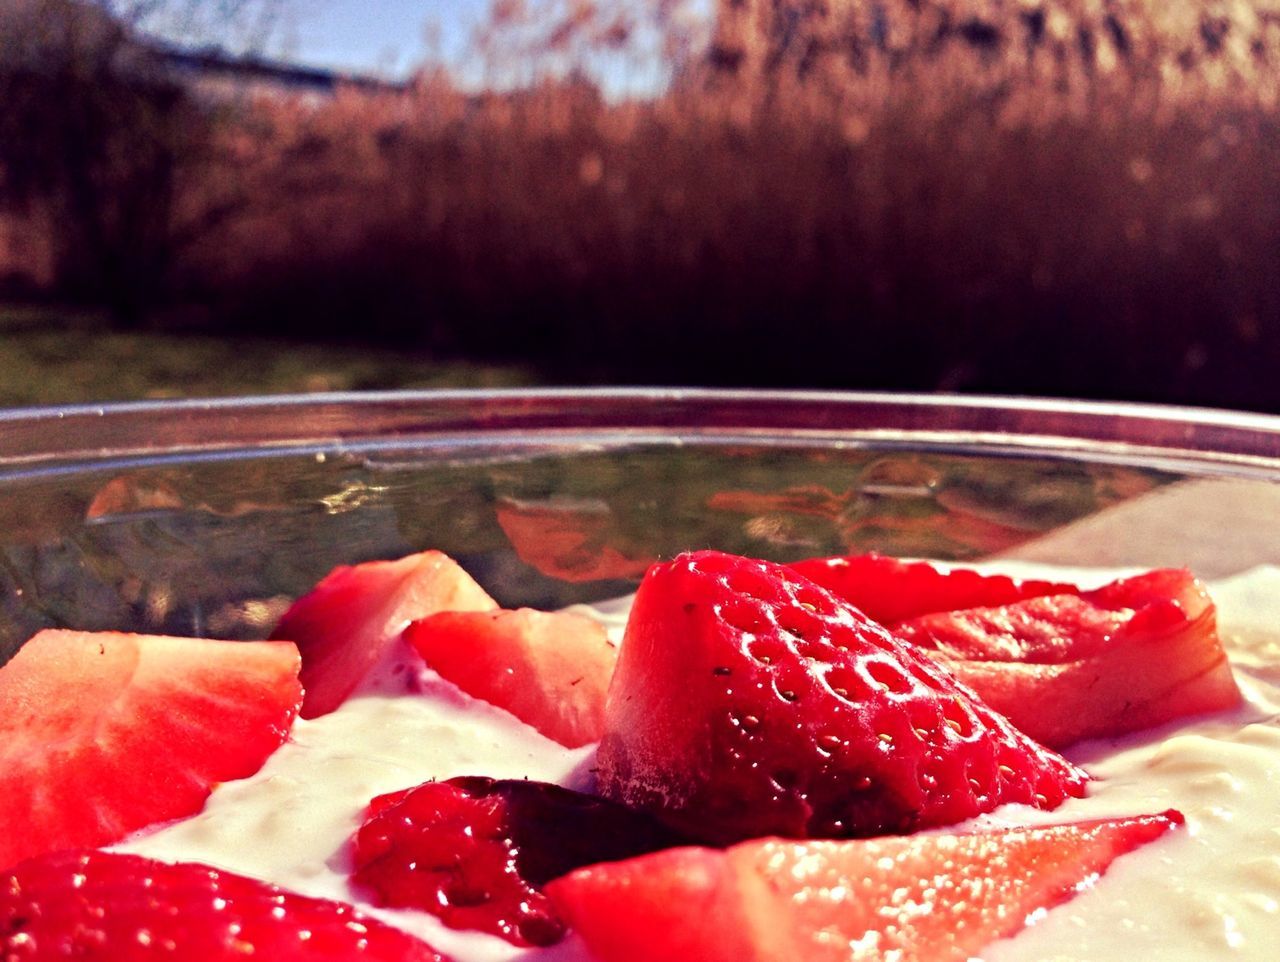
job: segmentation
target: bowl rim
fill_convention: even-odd
[[[452,449],[485,441],[509,447],[570,449],[587,445],[622,446],[648,442],[793,444],[894,447],[1091,460],[1280,480],[1280,417],[1248,412],[1125,402],[1079,401],[1036,397],[839,391],[623,387],[600,388],[534,388],[355,392],[150,401],[0,409],[0,477],[161,461],[389,449]]]

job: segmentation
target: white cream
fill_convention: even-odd
[[[1062,821],[1180,809],[1188,827],[1119,860],[1094,887],[984,954],[986,962],[1097,962],[1138,959],[1186,962],[1224,959],[1272,962],[1280,949],[1280,656],[1280,569],[1267,568],[1212,586],[1224,637],[1248,703],[1236,712],[1183,722],[1116,742],[1081,745],[1069,754],[1098,778],[1089,798],[1070,802],[1051,814],[1009,807],[981,821],[994,825]],[[255,777],[219,787],[202,814],[129,841],[117,848],[170,860],[196,860],[275,882],[306,894],[362,903],[361,894],[348,885],[348,844],[370,797],[432,779],[475,774],[573,783],[575,771],[589,763],[590,749],[569,752],[496,708],[468,698],[413,666],[409,656],[399,653],[382,666],[361,692],[328,717],[297,723],[291,738]],[[424,912],[365,909],[420,936],[461,962],[583,960],[586,954],[572,938],[554,949],[521,951],[492,936],[448,930]],[[613,633],[620,633],[619,606],[601,614]],[[1094,570],[1087,581],[1106,580]]]
[[[1069,801],[1053,813],[1001,812],[1016,821],[1052,822],[1179,809],[1187,818],[1186,828],[1118,860],[1097,884],[1017,936],[991,947],[982,957],[989,962],[1069,962],[1158,959],[1162,962],[1203,962],[1220,959],[1274,962],[1280,949],[1280,714],[1280,569],[1265,568],[1210,586],[1219,609],[1220,631],[1247,701],[1236,711],[1180,722],[1121,740],[1080,745],[1067,753],[1096,777],[1089,798]]]
[[[365,904],[360,891],[347,884],[351,867],[349,843],[371,798],[428,781],[470,774],[571,783],[576,769],[593,755],[591,749],[567,750],[500,710],[468,697],[429,674],[410,667],[407,651],[403,662],[389,661],[361,691],[328,716],[296,722],[291,737],[254,777],[218,786],[201,814],[129,840],[115,848],[169,861],[196,861],[270,881],[306,895],[358,903],[368,912],[410,931],[460,962],[499,962],[520,956],[522,951],[492,936],[448,929],[426,912],[379,909]]]

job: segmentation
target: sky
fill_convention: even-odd
[[[261,54],[301,65],[401,79],[428,60],[449,66],[455,79],[466,85],[493,83],[501,85],[526,82],[531,74],[516,60],[507,76],[491,74],[473,58],[466,57],[476,26],[486,18],[493,0],[169,0],[153,6],[150,0],[98,0],[124,13],[141,5],[154,11],[137,22],[141,29],[185,45],[217,44],[236,52],[247,44]],[[625,52],[587,55],[589,59],[577,63],[600,83],[607,96],[649,95],[661,89],[668,75],[658,35],[639,33],[637,43]],[[278,10],[282,13],[264,44],[258,12]],[[712,0],[684,0],[686,7],[704,18]]]
[[[438,30],[438,52],[450,60],[459,53],[469,37],[471,25],[481,18],[488,6],[488,0],[297,0],[291,7],[279,41],[290,58],[309,65],[401,75],[432,51],[428,38],[428,23]]]
[[[475,26],[485,16],[492,0],[158,0],[96,0],[148,32],[187,46],[218,45],[237,53],[248,43],[260,53],[304,65],[396,77],[405,76],[430,55],[453,62],[466,47]],[[263,37],[261,13],[273,13],[274,28]]]

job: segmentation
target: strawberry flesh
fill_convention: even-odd
[[[302,681],[306,692],[301,715],[308,720],[332,712],[344,701],[398,639],[410,622],[440,611],[496,609],[496,602],[452,559],[438,551],[428,551],[389,561],[373,561],[335,568],[312,591],[295,601],[282,617],[271,637],[296,642],[302,657]]]
[[[864,836],[951,824],[1013,801],[1050,809],[1070,795],[1084,794],[1085,773],[1023,735],[919,650],[895,637],[846,602],[783,565],[702,551],[650,569],[638,591],[608,698],[605,733],[597,757],[599,789],[604,796],[652,813],[699,840],[720,845],[772,833],[795,838]]]
[[[768,839],[745,842],[722,852],[703,848],[675,849],[621,863],[586,867],[548,885],[549,898],[599,962],[648,962],[655,959],[696,959],[700,962],[767,962],[784,959],[824,962],[893,959],[897,962],[962,962],[978,955],[988,944],[1019,932],[1035,914],[1065,902],[1094,881],[1118,857],[1156,839],[1183,821],[1179,813],[967,834],[931,834],[852,841],[792,841]]]
[[[959,568],[940,570],[927,562],[905,562],[875,554],[845,558],[815,558],[792,566],[930,654],[1026,734],[1050,747],[1061,748],[1087,738],[1117,737],[1187,716],[1236,707],[1242,699],[1216,631],[1216,611],[1203,585],[1187,570],[1162,568],[1087,591],[1067,583],[1016,579]]]
[[[54,849],[108,844],[150,824],[198,813],[215,783],[251,776],[286,739],[301,702],[298,653],[292,644],[277,642],[229,642],[105,632],[93,633],[50,629],[36,634],[0,672],[0,868]]]
[[[503,708],[555,741],[574,748],[599,740],[602,732],[605,696],[617,657],[603,627],[594,620],[574,613],[521,609],[516,611],[442,612],[409,625],[404,635],[430,668],[472,696]]]
[[[288,962],[450,962],[424,942],[355,910],[349,904],[305,897],[259,881],[195,863],[165,863],[133,855],[98,851],[66,851],[27,860],[0,876],[0,958],[14,962],[48,962],[70,959],[98,962],[151,962],[160,958],[192,962],[240,962],[249,958]]]
[[[637,812],[547,783],[465,777],[433,783],[375,798],[355,839],[355,881],[371,889],[378,905],[417,908],[434,913],[451,928],[485,931],[520,946],[554,944],[564,936],[564,924],[540,890],[547,882],[584,865],[629,858],[681,843],[685,840]]]
[[[1233,708],[1242,700],[1216,629],[1216,610],[1204,587],[1189,571],[1172,569],[1149,572],[1076,595],[1043,596],[1001,606],[928,614],[893,627],[897,635],[928,651],[1026,733],[1048,745],[1062,747],[1086,738],[1116,737],[1190,715]]]
[[[1098,655],[1133,616],[1133,611],[1102,608],[1079,595],[1052,595],[998,607],[967,609],[926,615],[893,626],[894,634],[918,646],[952,658],[1037,664],[1059,664]]]
[[[946,612],[966,608],[999,606],[1046,595],[1077,594],[1079,589],[1069,584],[1040,580],[1021,580],[1002,575],[989,575],[966,569],[942,570],[925,561],[912,562],[872,553],[846,557],[816,558],[790,564],[791,568],[851,603],[874,621],[888,625],[936,612]]]

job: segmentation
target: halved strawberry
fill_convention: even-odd
[[[953,673],[1030,736],[1059,748],[1085,738],[1112,737],[1161,724],[1183,716],[1232,708],[1242,699],[1216,631],[1216,610],[1204,586],[1187,570],[1161,570],[1118,581],[1089,592],[1043,596],[1001,606],[930,614],[893,626],[895,634],[934,653]]]
[[[1177,812],[1160,815],[963,835],[935,834],[853,841],[790,842],[777,839],[750,841],[724,851],[695,848],[675,849],[625,862],[584,868],[548,885],[546,894],[600,962],[649,962],[656,959],[695,959],[699,962],[843,962],[893,959],[897,962],[959,962],[973,957],[989,944],[1020,931],[1035,914],[1064,902],[1094,881],[1117,857],[1159,837],[1183,820]]]
[[[484,930],[518,945],[550,945],[562,939],[565,926],[540,890],[548,881],[588,864],[629,858],[684,842],[643,815],[612,803],[545,783],[464,776],[374,798],[354,842],[354,880],[372,889],[378,905],[418,908],[433,913],[451,928]]]
[[[602,734],[605,697],[617,655],[602,626],[590,618],[570,613],[521,609],[516,611],[444,612],[410,624],[404,636],[422,656],[428,666],[472,696],[501,707],[554,740],[573,748],[599,740]]]
[[[704,551],[650,569],[637,594],[607,702],[606,729],[596,759],[601,794],[654,813],[697,838],[721,844],[771,833],[795,837],[835,837],[900,832],[958,821],[1013,801],[1051,809],[1070,794],[1083,794],[1085,775],[1068,762],[1037,745],[972,695],[926,655],[863,616],[857,609],[785,566]]]
[[[1069,584],[1039,580],[1022,580],[1000,575],[991,575],[961,568],[942,570],[925,561],[910,562],[874,553],[856,556],[816,558],[794,563],[790,567],[853,604],[874,621],[887,625],[931,613],[978,607],[998,606],[1045,595],[1078,593],[1079,589]]]
[[[455,561],[439,551],[428,551],[392,561],[376,561],[336,568],[310,592],[295,602],[280,620],[271,637],[295,641],[303,658],[302,679],[305,690],[302,717],[312,718],[331,712],[341,704],[412,621],[440,611],[463,610],[490,610],[498,605]]]
[[[298,654],[292,643],[230,642],[122,634],[47,630],[35,635],[0,672],[0,868],[28,856],[65,847],[103,845],[155,822],[187,816],[199,811],[215,783],[252,775],[286,738],[301,703]]]
[[[34,962],[74,959],[84,962],[152,962],[161,958],[194,962],[242,962],[248,958],[280,962],[449,962],[426,943],[359,912],[345,903],[305,897],[272,885],[196,863],[169,864],[133,855],[95,851],[67,851],[28,860],[0,876],[0,959]]]

